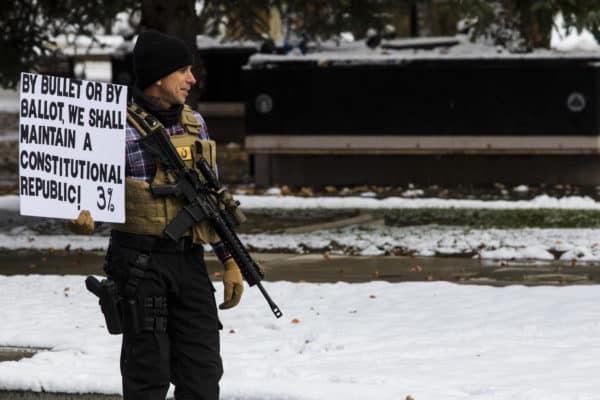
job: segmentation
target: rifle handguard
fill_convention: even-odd
[[[282,312],[270,297],[260,282],[263,278],[262,272],[240,240],[232,227],[238,221],[243,222],[246,218],[238,209],[239,203],[222,191],[216,175],[206,160],[199,153],[199,159],[196,165],[201,175],[191,168],[187,167],[171,141],[168,133],[158,121],[152,121],[156,126],[150,127],[153,134],[145,136],[140,143],[169,170],[175,175],[177,181],[175,190],[179,192],[179,197],[183,198],[187,203],[167,225],[164,231],[165,235],[177,241],[185,231],[200,221],[208,220],[219,237],[228,247],[232,255],[250,286],[256,285],[264,296],[277,319],[282,316]],[[154,117],[146,116],[146,118],[131,117],[143,124],[150,124],[145,119]]]
[[[234,199],[232,195],[227,191],[225,189],[221,189],[218,193],[219,202],[223,207],[225,211],[232,217],[235,223],[235,226],[238,226],[248,220],[239,207],[240,203]]]

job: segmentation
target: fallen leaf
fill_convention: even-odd
[[[292,195],[293,193],[291,189],[287,185],[283,185],[280,189],[281,189],[281,194],[285,196],[286,195]]]
[[[376,298],[376,295],[371,294],[369,297],[369,298],[374,299]]]
[[[302,187],[300,190],[299,195],[305,197],[312,197],[314,196],[314,192],[312,188],[308,187]]]
[[[229,332],[230,334],[234,334],[237,332],[233,329],[230,329]]]
[[[295,318],[290,321],[295,324],[301,323],[300,322],[300,320],[296,318]]]

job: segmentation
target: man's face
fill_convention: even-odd
[[[163,78],[159,81],[157,97],[159,98],[162,105],[168,108],[177,104],[184,104],[185,101],[192,87],[197,82],[191,70],[191,64],[175,71]]]

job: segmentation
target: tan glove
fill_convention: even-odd
[[[85,235],[91,234],[94,230],[95,226],[94,221],[91,216],[89,210],[82,210],[79,215],[77,219],[73,220],[68,220],[66,224],[68,229],[72,232],[78,234],[87,234]]]
[[[224,302],[218,307],[223,310],[231,308],[237,305],[240,301],[244,288],[243,280],[241,272],[236,262],[232,259],[228,259],[223,266],[225,270],[223,275],[224,293]]]

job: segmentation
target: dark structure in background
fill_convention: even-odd
[[[199,106],[199,110],[205,119],[210,129],[211,135],[215,140],[223,142],[243,142],[245,134],[245,117],[244,94],[242,67],[247,63],[250,56],[258,51],[256,44],[240,45],[199,45],[199,52],[202,58],[206,79]]]
[[[353,43],[353,52],[342,51],[335,56],[314,53],[302,56],[254,55],[260,51],[255,43],[224,45],[209,41],[199,46],[206,75],[206,84],[199,108],[209,125],[212,137],[221,143],[244,142],[251,159],[251,174],[258,185],[288,184],[301,185],[404,184],[410,182],[425,184],[555,183],[600,184],[599,134],[600,130],[598,58],[587,56],[481,54],[473,55],[448,55],[448,49],[461,43],[456,37],[420,38],[383,41],[378,49],[369,51],[363,43]],[[130,54],[112,58],[113,78],[118,83],[129,83],[131,66]],[[412,48],[427,50],[419,55],[406,52]],[[246,156],[238,155],[237,168]],[[240,173],[232,170],[231,179]]]
[[[241,102],[244,98],[244,93],[242,73],[242,68],[248,61],[249,57],[257,52],[257,46],[252,44],[247,45],[225,45],[203,46],[199,49],[206,74],[206,80],[201,99],[206,102]]]
[[[555,183],[600,184],[599,136],[600,128],[599,100],[600,78],[597,59],[586,57],[548,57],[513,55],[480,57],[451,57],[359,58],[351,59],[308,57],[303,58],[255,57],[244,73],[246,93],[246,148],[253,156],[256,182],[261,185],[282,184],[312,185],[341,184],[464,183],[487,184],[499,181],[507,183]]]
[[[212,41],[208,41],[199,45],[199,52],[205,75],[205,85],[201,93],[199,110],[205,119],[210,129],[211,137],[220,142],[243,142],[245,134],[243,78],[242,77],[242,67],[247,63],[250,56],[258,51],[257,43],[222,45]],[[133,84],[132,61],[131,51],[117,53],[111,57],[111,61],[113,82],[125,85]]]
[[[114,83],[128,86],[133,84],[134,79],[133,72],[133,56],[131,51],[129,51],[124,53],[123,52],[119,52],[115,54],[110,57],[112,82]]]

